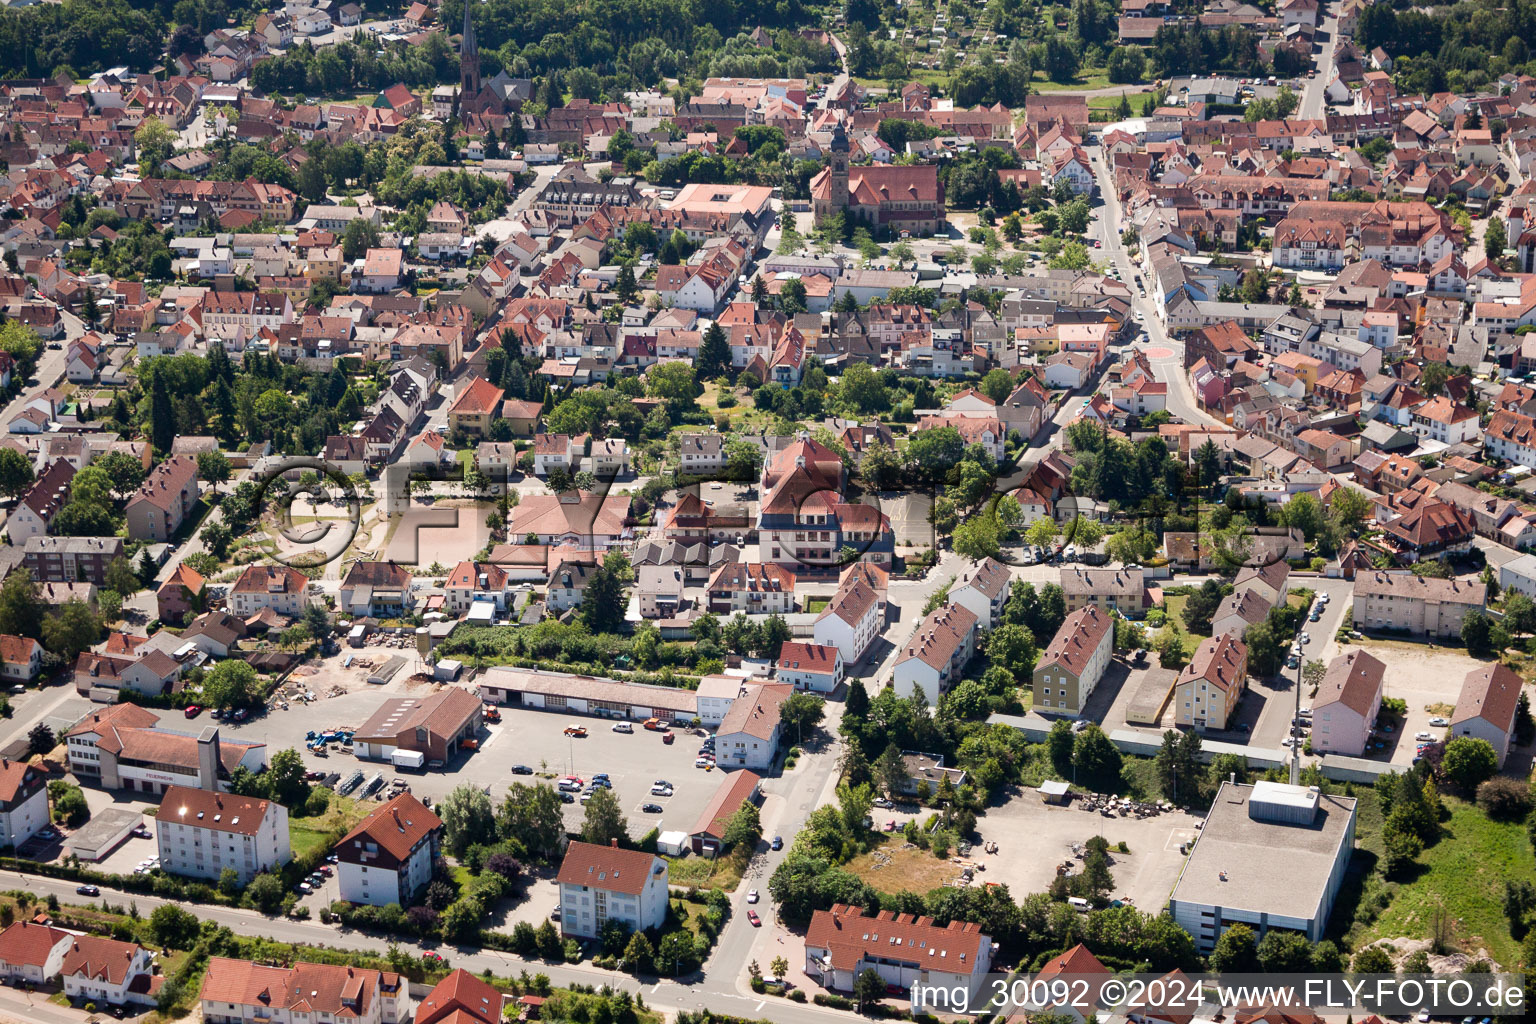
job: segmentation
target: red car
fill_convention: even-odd
[[[203,710],[201,706],[193,704],[185,709],[185,717],[188,719],[192,719],[198,716]]]
[[[762,922],[758,914],[754,910],[749,910],[747,913],[748,921],[755,927],[761,927]]]
[[[421,960],[437,964],[441,964],[445,963],[444,958],[433,950],[422,953]]]

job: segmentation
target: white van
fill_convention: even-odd
[[[1088,913],[1091,909],[1090,903],[1085,899],[1078,897],[1069,897],[1067,903],[1080,913]]]

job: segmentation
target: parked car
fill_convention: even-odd
[[[700,756],[695,759],[695,768],[714,768],[714,759]]]
[[[1442,716],[1437,716],[1430,719],[1429,724],[1435,727],[1444,727],[1450,725],[1449,720]]]
[[[587,729],[583,726],[571,724],[564,728],[564,735],[580,738],[587,737]]]
[[[187,719],[192,719],[197,717],[202,712],[203,708],[199,705],[194,704],[186,707],[184,714]]]
[[[783,846],[782,836],[773,836],[771,843],[771,849],[775,851],[781,850]]]
[[[533,775],[533,770],[530,766],[519,764],[511,767],[511,773],[517,775]]]
[[[893,807],[894,803],[887,798],[882,796],[874,799],[873,804],[876,807],[884,809]]]
[[[671,786],[658,786],[651,787],[650,794],[654,796],[659,796],[668,797],[674,794]]]
[[[631,723],[627,722],[617,722],[612,727],[612,731],[616,733],[623,733],[628,734],[633,733],[633,727]]]
[[[661,805],[653,803],[647,803],[641,806],[642,813],[662,813],[663,809]]]

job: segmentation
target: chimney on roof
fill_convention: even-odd
[[[219,771],[221,763],[219,733],[217,727],[211,726],[204,729],[198,740],[198,788],[212,791],[218,794],[219,780]]]

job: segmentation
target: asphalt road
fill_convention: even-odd
[[[1131,291],[1133,309],[1141,315],[1141,323],[1147,332],[1147,341],[1135,347],[1165,350],[1169,355],[1149,358],[1156,378],[1169,385],[1167,404],[1168,411],[1186,422],[1222,425],[1199,408],[1183,368],[1183,343],[1169,336],[1164,329],[1153,298],[1145,284],[1138,284],[1136,270],[1122,241],[1119,227],[1123,222],[1123,211],[1101,148],[1096,146],[1090,149],[1090,159],[1103,203],[1095,208],[1089,236],[1102,240],[1104,256],[1120,271],[1121,277]],[[1142,268],[1142,281],[1149,282],[1150,268]]]
[[[1318,46],[1315,58],[1316,72],[1308,81],[1303,91],[1298,110],[1298,117],[1305,120],[1318,119],[1325,115],[1325,90],[1332,73],[1334,55],[1337,44],[1337,18],[1328,12],[1325,5],[1320,5],[1319,12],[1320,19],[1318,36],[1323,40]]]

